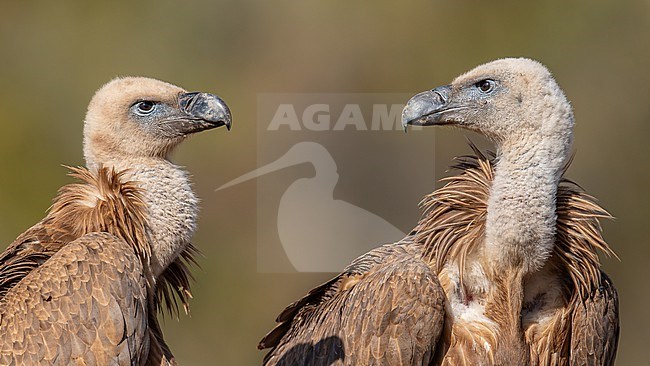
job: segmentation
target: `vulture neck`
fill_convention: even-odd
[[[196,228],[196,219],[198,215],[198,199],[192,190],[188,174],[180,167],[173,164],[166,159],[150,157],[126,158],[122,157],[118,159],[102,159],[102,165],[106,167],[113,167],[117,172],[125,171],[125,180],[135,181],[141,189],[147,206],[147,216],[148,232],[151,244],[150,268],[154,278],[158,278],[163,271],[186,249]],[[93,173],[97,173],[97,164],[87,164]]]
[[[502,142],[497,147],[497,156],[494,179],[491,187],[487,208],[485,248],[488,260],[496,272],[520,267],[526,274],[535,271],[542,267],[551,254],[555,240],[556,224],[556,196],[558,185],[570,150],[570,134],[567,141],[532,134],[526,137]]]

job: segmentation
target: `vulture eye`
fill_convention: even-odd
[[[141,116],[145,116],[150,114],[154,111],[156,104],[155,102],[151,101],[141,101],[134,104],[134,109],[135,113]]]
[[[476,83],[475,85],[481,92],[486,94],[491,92],[494,88],[496,83],[495,84],[494,80],[489,79],[485,79]]]

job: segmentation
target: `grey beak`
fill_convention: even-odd
[[[448,104],[451,92],[451,87],[448,85],[417,94],[408,101],[402,112],[402,125],[405,131],[408,125],[430,125],[435,124],[440,120],[440,116],[437,112],[443,111]]]
[[[180,109],[191,118],[197,121],[197,127],[195,132],[207,129],[219,127],[225,125],[228,130],[231,130],[232,118],[229,108],[223,100],[214,94],[198,92],[192,92],[180,95],[178,100]]]

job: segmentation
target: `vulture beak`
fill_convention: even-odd
[[[402,112],[402,125],[406,133],[408,125],[424,126],[431,125],[440,125],[449,123],[441,118],[444,112],[452,109],[449,102],[451,93],[451,86],[447,85],[417,94],[408,101]]]
[[[198,92],[191,92],[189,93],[181,94],[178,99],[179,107],[182,112],[192,121],[191,125],[184,124],[178,128],[183,129],[182,133],[193,133],[226,125],[227,130],[231,130],[232,119],[230,111],[228,107],[224,101],[214,94]]]

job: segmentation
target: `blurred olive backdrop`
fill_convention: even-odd
[[[266,274],[256,271],[255,183],[246,184],[221,194],[213,189],[256,166],[256,95],[263,92],[362,92],[413,93],[442,84],[479,63],[504,56],[529,56],[548,65],[574,105],[577,122],[575,146],[578,155],[568,173],[618,218],[604,224],[605,236],[622,260],[604,259],[604,266],[617,285],[621,300],[622,329],[618,365],[650,364],[648,341],[650,289],[648,210],[650,113],[650,1],[464,1],[452,0],[351,2],[347,1],[160,1],[60,2],[44,1],[0,2],[0,239],[3,247],[42,217],[58,187],[70,181],[60,164],[83,165],[81,146],[82,121],[90,96],[101,84],[118,75],[146,75],[173,82],[191,90],[211,91],[223,97],[233,110],[234,128],[229,134],[223,129],[198,135],[178,150],[173,160],[191,170],[203,207],[194,243],[205,253],[197,270],[191,317],[164,318],[165,336],[181,365],[255,365],[264,356],[255,347],[260,337],[273,325],[273,320],[282,307],[331,276],[327,274]],[[430,135],[436,155],[405,159],[405,164],[429,166],[435,158],[436,176],[441,176],[452,157],[469,151],[459,130],[438,130]],[[414,225],[420,214],[414,200],[411,211],[402,213]],[[409,140],[396,132],[395,151]]]

